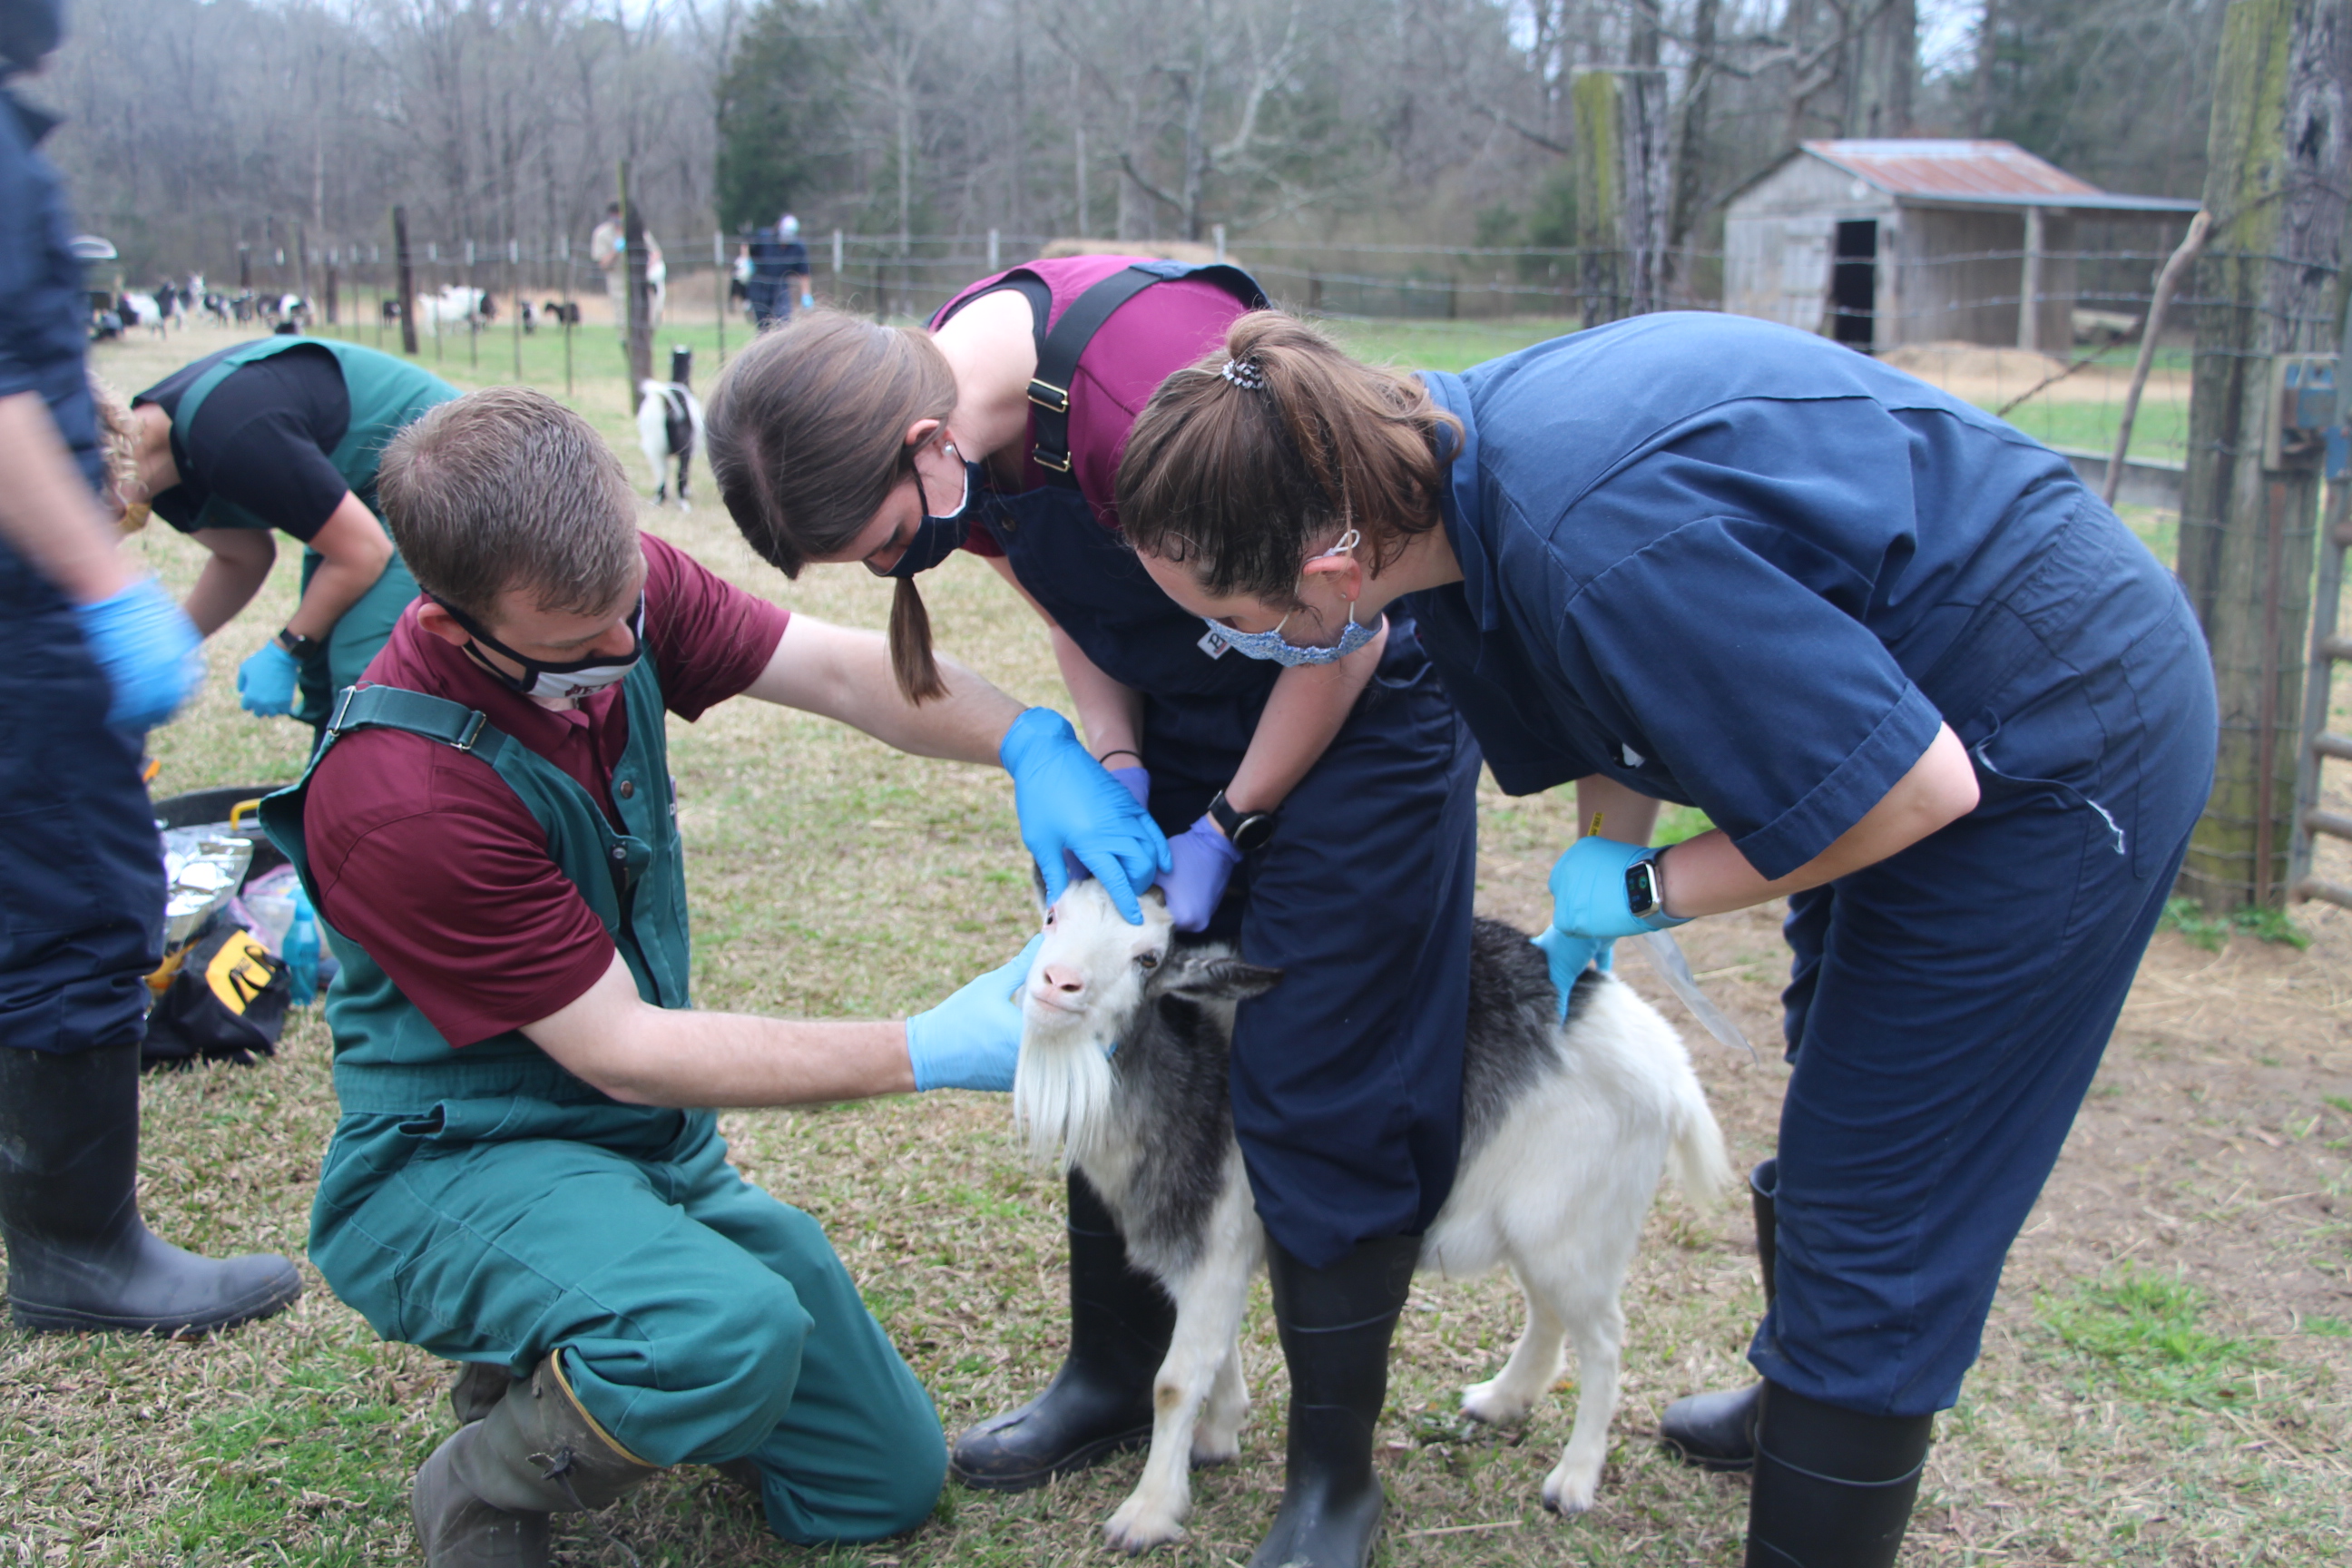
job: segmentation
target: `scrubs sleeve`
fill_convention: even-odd
[[[1942,718],[1873,632],[1835,599],[1843,584],[1825,563],[1772,558],[1790,547],[1786,531],[1720,517],[1689,523],[1613,565],[1570,601],[1559,631],[1563,668],[1587,672],[1625,720],[1624,745],[1647,753],[1643,765],[1664,769],[1720,827],[1762,876],[1778,879],[1812,859],[1876,805],[1927,752]]]

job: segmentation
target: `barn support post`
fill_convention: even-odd
[[[2041,302],[2043,290],[2043,256],[2046,246],[2044,213],[2039,205],[2027,205],[2023,210],[2023,247],[2021,256],[2017,346],[2029,353],[2041,351],[2040,330]]]
[[[414,286],[412,255],[404,205],[395,205],[392,211],[394,234],[397,298],[402,351],[414,358],[419,353],[414,307],[415,293]]]
[[[625,320],[625,351],[629,381],[629,406],[635,407],[636,386],[652,376],[652,350],[646,245],[642,216],[631,195],[631,161],[624,159],[618,165],[618,195],[623,209]]]
[[[1572,84],[1579,286],[1584,326],[1664,309],[1668,278],[1665,256],[1672,216],[1672,142],[1666,76],[1660,69],[1596,69],[1579,74]]]
[[[2352,0],[2232,0],[2216,71],[2204,206],[2215,219],[2192,293],[2200,303],[2177,569],[2212,650],[2220,704],[2221,741],[2215,788],[2192,839],[2180,887],[2211,911],[2281,901],[2288,870],[2320,474],[2315,454],[2277,440],[2283,355],[2331,353],[2336,346],[2352,142],[2347,113]]]

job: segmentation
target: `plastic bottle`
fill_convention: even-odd
[[[289,965],[292,1005],[310,1005],[317,997],[320,945],[317,921],[306,891],[298,883],[294,895],[294,914],[284,942],[283,957]]]

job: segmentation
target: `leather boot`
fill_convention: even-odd
[[[950,1472],[966,1486],[982,1489],[1022,1490],[1043,1485],[1054,1476],[1089,1466],[1115,1452],[1148,1443],[1153,1422],[1152,1385],[1173,1333],[1176,1309],[1155,1280],[1129,1266],[1123,1237],[1105,1203],[1075,1170],[1068,1174],[1070,1349],[1046,1390],[1027,1404],[979,1423],[958,1436],[950,1454]]]
[[[464,1426],[436,1448],[417,1472],[412,1489],[411,1512],[429,1568],[544,1568],[549,1563],[549,1516],[553,1512],[603,1509],[659,1471],[621,1447],[579,1404],[562,1373],[558,1351],[493,1405],[485,1418]]]
[[[1754,1433],[1763,1384],[1760,1381],[1738,1390],[1710,1392],[1684,1397],[1670,1404],[1658,1426],[1661,1443],[1684,1463],[1712,1471],[1742,1471],[1754,1465]],[[1776,1159],[1766,1159],[1754,1167],[1749,1179],[1760,1274],[1767,1310],[1774,1301]]]
[[[1892,1568],[1907,1526],[1931,1439],[1933,1416],[1874,1416],[1829,1405],[1767,1382],[1756,1436],[1756,1474],[1752,1489],[1746,1563],[1748,1568]]]
[[[0,1047],[0,1222],[9,1258],[8,1298],[16,1323],[28,1330],[149,1331],[180,1335],[220,1329],[276,1313],[299,1297],[301,1282],[291,1262],[276,1255],[246,1255],[217,1262],[181,1250],[152,1236],[136,1208],[140,1047],[128,1043],[67,1054]]]
[[[1361,1568],[1368,1563],[1384,1508],[1384,1493],[1370,1462],[1376,1427],[1385,1399],[1390,1343],[1420,1253],[1420,1237],[1401,1236],[1363,1242],[1327,1268],[1310,1268],[1270,1240],[1269,1270],[1276,1324],[1289,1373],[1291,1391],[1283,1500],[1271,1530],[1250,1561],[1249,1568]]]

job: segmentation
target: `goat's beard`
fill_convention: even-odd
[[[1028,1157],[1038,1165],[1056,1161],[1065,1173],[1092,1153],[1104,1131],[1117,1082],[1107,1047],[1082,1025],[1063,1029],[1041,1026],[1033,1022],[1025,1031],[1012,1091],[1016,1130],[1025,1135]]]

